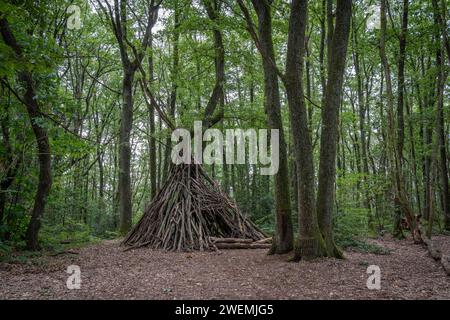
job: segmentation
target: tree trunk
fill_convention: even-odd
[[[52,183],[51,166],[51,153],[49,141],[46,129],[38,125],[36,120],[41,117],[37,100],[33,99],[36,95],[32,83],[31,73],[25,72],[19,76],[19,77],[23,83],[27,83],[26,91],[24,97],[31,123],[38,147],[39,171],[39,178],[38,187],[34,202],[31,219],[26,232],[26,247],[30,250],[39,250],[38,235],[41,224],[41,220],[45,207],[47,198],[51,188]]]
[[[133,44],[134,40],[129,38],[128,25],[127,1],[123,0],[114,1],[114,7],[112,11],[110,4],[105,5],[102,1],[97,0],[98,7],[107,18],[110,23],[118,44],[123,71],[122,90],[122,104],[120,128],[119,139],[119,184],[118,189],[119,197],[120,231],[123,235],[131,229],[132,217],[131,167],[131,151],[130,138],[133,120],[133,83],[135,72],[140,66],[146,50],[151,40],[151,31],[157,19],[159,5],[152,1],[146,3],[146,8],[147,19],[145,25],[145,29],[139,49]],[[135,58],[131,60],[128,53],[131,49]]]
[[[326,69],[324,60],[325,58],[325,43],[327,34],[326,31],[326,24],[327,4],[327,0],[322,0],[321,9],[322,13],[321,11],[320,30],[320,41],[319,58],[320,80],[322,89],[324,92],[326,85]],[[325,96],[322,96],[322,105],[324,104],[323,100]]]
[[[2,173],[2,177],[0,180],[0,227],[4,224],[8,225],[9,220],[11,219],[10,215],[6,214],[5,206],[6,206],[8,190],[14,182],[19,166],[22,161],[21,157],[14,157],[14,151],[10,141],[9,120],[9,112],[7,108],[4,116],[1,120],[0,124],[2,135],[2,139],[4,151],[5,151],[4,158],[2,157],[0,164],[1,167],[6,168],[6,172]],[[11,234],[9,230],[4,230],[7,232],[0,232],[0,239],[5,238],[3,239],[8,240]]]
[[[447,22],[445,14],[446,10],[446,5],[445,0],[441,0],[441,7],[439,6],[438,1],[439,0],[432,0],[432,2],[434,17],[435,24],[439,27],[439,31],[443,38],[444,45],[447,53],[447,57],[449,64],[450,62],[450,43],[449,39],[448,32]],[[442,58],[443,60],[444,58],[444,54]]]
[[[178,47],[179,39],[179,11],[176,5],[174,11],[174,32],[172,42],[173,51],[172,54],[171,82],[171,89],[168,103],[169,107],[169,115],[173,121],[175,117],[176,109],[177,89],[178,87],[177,82],[179,59],[179,51]],[[171,138],[167,136],[164,156],[163,179],[164,182],[166,180],[169,170],[171,158],[170,156],[171,152]]]
[[[426,90],[421,94],[420,86],[417,83],[417,94],[419,107],[422,121],[421,122],[421,141],[423,150],[427,150],[431,148],[432,140],[432,126],[428,115],[430,114],[428,109],[432,108],[432,103],[430,98],[430,94],[427,94]],[[430,197],[431,193],[431,157],[428,151],[423,153],[422,158],[423,184],[423,208],[422,215],[425,221],[429,220],[430,212],[430,205],[431,201]],[[424,58],[421,56],[420,62],[421,76],[431,83],[432,87],[429,91],[434,94],[434,82],[430,78],[426,76],[427,71],[425,68]]]
[[[324,238],[327,248],[327,255],[335,257],[342,257],[342,253],[338,249],[334,243],[332,233],[332,218],[334,202],[334,188],[336,169],[335,165],[338,131],[339,115],[339,111],[342,89],[350,27],[350,23],[352,8],[352,0],[338,0],[336,11],[336,23],[331,46],[331,61],[328,73],[328,80],[325,95],[325,104],[322,110],[322,124],[318,189],[317,202],[317,213],[320,229]]]
[[[443,67],[443,61],[444,51],[443,51],[441,38],[438,33],[436,36],[436,43],[437,47],[436,56],[437,80],[436,125],[436,141],[439,155],[439,168],[440,170],[439,175],[441,178],[441,187],[442,207],[444,215],[445,229],[450,231],[450,200],[448,176],[446,145],[446,140],[444,118],[444,93],[446,77]],[[439,9],[437,5],[437,0],[433,0],[434,17],[435,23],[439,24],[440,20]]]
[[[132,205],[131,182],[131,152],[130,137],[133,119],[133,98],[132,94],[134,74],[129,68],[125,68],[124,72],[122,96],[122,105],[120,129],[119,142],[119,200],[120,224],[120,233],[125,234],[131,229],[132,221]]]
[[[411,95],[407,101],[406,108],[408,123],[408,129],[410,145],[410,152],[411,158],[413,179],[418,212],[422,212],[421,199],[420,197],[419,182],[417,171],[417,165],[416,146],[415,148],[416,143],[414,138],[414,134],[413,130],[414,126],[412,118],[412,113],[411,109],[413,104]]]
[[[352,19],[353,41],[354,49],[353,56],[355,71],[357,79],[357,96],[359,111],[359,124],[360,142],[359,146],[361,163],[360,166],[363,176],[362,180],[363,180],[364,197],[363,206],[367,211],[369,228],[372,228],[373,224],[373,219],[371,211],[371,207],[368,181],[369,171],[367,150],[366,127],[366,117],[367,107],[365,103],[363,87],[364,87],[362,74],[360,66],[360,54],[358,44],[358,33],[354,19]],[[366,95],[370,95],[367,91]]]
[[[404,103],[405,79],[404,75],[406,52],[406,40],[408,28],[408,18],[409,0],[403,0],[403,8],[402,27],[399,39],[398,75],[397,90],[397,138],[397,148],[396,146],[398,161],[398,166],[399,174],[403,176],[403,168],[404,158],[403,154],[404,144]],[[396,207],[394,221],[394,229],[393,233],[396,238],[400,238],[404,236],[401,229],[401,209]]]
[[[148,104],[149,128],[149,132],[150,136],[148,140],[149,148],[149,160],[150,182],[150,199],[153,199],[156,194],[157,190],[157,172],[156,168],[157,164],[156,159],[157,155],[155,133],[156,133],[155,122],[155,106],[152,104]],[[152,40],[150,40],[149,47],[150,51],[148,60],[149,66],[149,73],[150,85],[153,81],[154,76],[153,53],[153,49]]]
[[[38,148],[39,172],[39,178],[37,191],[35,197],[30,221],[26,233],[26,247],[30,250],[39,250],[38,234],[41,224],[41,220],[45,207],[47,198],[51,188],[52,183],[51,166],[51,153],[48,135],[46,128],[39,125],[39,121],[41,117],[40,107],[36,98],[35,85],[31,72],[27,71],[21,71],[18,77],[24,89],[23,98],[35,137]],[[23,59],[23,50],[17,41],[9,26],[6,18],[0,18],[0,31],[5,42],[15,53],[18,59]],[[1,11],[0,16],[4,16]]]
[[[402,27],[399,40],[398,74],[397,93],[398,93],[397,106],[397,145],[400,168],[401,171],[403,167],[404,131],[404,103],[405,81],[404,69],[405,69],[406,48],[408,28],[408,20],[409,4],[409,0],[403,0],[403,10]]]
[[[327,35],[326,33],[327,41],[327,73],[330,68],[331,68],[332,60],[332,44],[334,33],[334,23],[333,4],[333,0],[325,0],[327,1],[326,5],[327,23]],[[325,88],[323,88],[323,89],[325,93]]]
[[[386,150],[389,161],[393,186],[395,191],[395,203],[399,210],[400,210],[404,213],[413,236],[414,242],[420,242],[422,241],[418,224],[415,216],[410,206],[409,200],[404,188],[405,185],[403,173],[401,172],[401,168],[398,151],[395,142],[396,131],[395,130],[395,122],[393,112],[393,96],[390,67],[388,61],[386,53],[386,10],[386,0],[381,0],[380,13],[381,32],[380,33],[380,56],[386,82],[387,108],[387,119],[388,125],[386,137]],[[399,216],[397,213],[396,218],[398,224]]]
[[[268,119],[268,124],[271,129],[279,129],[279,171],[274,175],[275,198],[276,224],[276,235],[272,245],[271,253],[281,254],[291,251],[293,247],[293,230],[291,216],[288,163],[286,146],[281,116],[281,110],[278,77],[273,65],[269,60],[263,58],[265,105],[265,109]],[[272,61],[275,61],[275,55],[273,45],[270,6],[266,3],[262,1],[253,1],[253,5],[258,16],[258,28],[261,45]]]
[[[283,80],[285,84],[290,114],[290,118],[297,174],[296,178],[297,180],[299,204],[298,212],[299,234],[298,242],[295,249],[294,260],[315,258],[324,254],[324,245],[322,237],[319,230],[315,208],[315,194],[314,171],[312,146],[308,124],[307,112],[304,99],[302,75],[303,71],[303,63],[305,51],[305,34],[306,30],[308,5],[306,0],[294,0],[291,4],[291,11],[289,21],[289,27],[285,76]]]

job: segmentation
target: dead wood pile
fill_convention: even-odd
[[[204,171],[200,165],[181,164],[172,166],[167,180],[152,202],[146,209],[143,216],[126,237],[122,243],[130,249],[146,246],[157,249],[162,249],[172,251],[210,250],[223,247],[224,242],[217,246],[215,238],[236,238],[247,239],[247,245],[268,245],[263,243],[254,243],[254,241],[267,239],[266,235],[255,225],[241,213],[234,202]],[[231,244],[241,244],[244,242],[236,242]]]

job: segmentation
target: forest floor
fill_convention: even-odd
[[[413,244],[411,240],[400,241],[385,237],[369,241],[386,249],[391,253],[380,255],[349,250],[345,251],[346,260],[325,259],[309,262],[303,261],[296,263],[286,261],[288,256],[266,256],[266,250],[224,250],[216,252],[173,253],[147,249],[141,249],[124,252],[117,241],[108,241],[78,249],[74,252],[52,256],[45,256],[28,263],[0,263],[0,299],[450,299],[450,277],[446,275],[439,262],[434,261],[423,246]],[[69,290],[66,286],[68,275],[65,270],[71,264],[79,265],[81,272],[81,289]],[[381,290],[369,290],[366,285],[368,275],[366,271],[369,265],[378,265],[381,270]],[[433,239],[442,245],[443,251],[450,251],[450,236],[438,236]]]

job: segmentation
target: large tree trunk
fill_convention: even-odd
[[[120,131],[119,156],[119,201],[120,223],[120,232],[123,234],[127,233],[131,228],[132,222],[131,176],[131,154],[130,137],[133,119],[133,98],[132,94],[134,74],[135,73],[128,68],[124,68],[124,72],[122,96],[122,105]]]
[[[336,11],[336,23],[331,46],[331,61],[328,72],[328,80],[325,93],[325,104],[322,110],[322,123],[320,157],[319,178],[317,201],[317,212],[320,229],[326,243],[328,256],[342,257],[342,253],[338,249],[334,243],[332,233],[332,218],[334,203],[334,188],[336,169],[335,165],[338,131],[339,115],[339,111],[342,89],[350,27],[350,23],[352,8],[352,0],[338,0]]]
[[[19,77],[23,83],[26,83],[26,91],[24,97],[31,123],[38,147],[39,171],[39,177],[38,188],[36,193],[30,222],[26,232],[26,247],[30,250],[39,250],[38,235],[41,224],[41,220],[45,207],[47,198],[51,188],[52,183],[51,168],[51,153],[49,141],[46,129],[38,125],[36,120],[41,117],[38,104],[34,98],[36,94],[33,88],[31,74],[27,72],[23,72]]]
[[[315,193],[314,172],[312,146],[308,124],[307,112],[303,92],[302,70],[305,51],[305,34],[306,30],[308,5],[306,0],[294,0],[291,4],[291,12],[289,20],[288,47],[287,51],[286,70],[284,81],[286,89],[290,114],[290,119],[293,139],[294,151],[297,173],[296,180],[297,178],[299,206],[298,210],[299,234],[298,242],[295,249],[294,260],[302,259],[310,259],[324,255],[324,245],[322,237],[319,230],[315,208]]]
[[[440,35],[439,32],[436,36],[436,43],[437,47],[436,56],[437,80],[436,125],[436,141],[439,155],[439,167],[440,171],[439,173],[441,185],[442,208],[443,210],[445,222],[445,229],[450,231],[450,200],[448,176],[446,145],[446,138],[444,120],[444,92],[446,76],[443,67],[443,60],[444,52]],[[436,0],[433,0],[434,18],[436,24],[440,23],[440,17],[438,5]]]
[[[271,129],[279,129],[279,170],[274,177],[275,199],[276,223],[276,235],[272,245],[271,253],[281,254],[291,251],[293,247],[293,230],[291,216],[288,163],[286,146],[281,116],[280,94],[279,91],[278,76],[272,63],[267,59],[263,58],[265,105],[265,109],[268,119],[268,124]],[[261,45],[272,61],[275,61],[275,55],[273,45],[270,6],[263,1],[252,1],[258,16],[258,31]]]

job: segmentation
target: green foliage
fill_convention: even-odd
[[[334,222],[334,227],[336,235],[336,239],[343,237],[349,236],[354,238],[364,236],[369,234],[368,222],[368,218],[367,211],[363,209],[349,209],[339,212],[336,216]]]
[[[86,1],[50,0],[39,1],[39,7],[28,1],[20,4],[0,0],[0,11],[5,12],[12,29],[24,51],[24,59],[18,59],[11,48],[0,39],[0,77],[19,93],[23,90],[17,78],[18,71],[32,71],[36,89],[36,97],[45,115],[33,121],[47,130],[51,143],[53,184],[47,204],[40,237],[44,248],[48,250],[60,250],[66,246],[83,245],[91,241],[118,237],[117,185],[119,172],[118,143],[120,124],[122,72],[118,45],[109,21]],[[167,113],[173,87],[177,88],[175,118],[176,126],[189,128],[202,117],[215,83],[214,49],[212,27],[218,27],[222,32],[225,51],[224,117],[216,128],[267,128],[267,115],[264,106],[264,77],[260,55],[248,33],[236,2],[224,2],[217,22],[212,22],[199,2],[164,0],[153,35],[153,47],[146,52],[142,67],[149,73],[150,52],[154,70],[150,85],[156,99]],[[391,179],[385,141],[387,124],[383,75],[379,61],[379,30],[366,30],[367,10],[374,2],[367,0],[358,0],[354,7],[353,18],[358,31],[351,35],[339,121],[338,160],[336,191],[335,237],[338,245],[381,254],[383,249],[361,240],[392,227],[393,208]],[[437,69],[435,63],[437,46],[433,34],[432,5],[425,1],[411,1],[410,6],[410,21],[407,41],[405,107],[410,107],[410,116],[405,115],[405,166],[406,186],[416,213],[419,199],[423,208],[424,176],[422,158],[433,155],[434,143],[424,143],[424,130],[432,129],[436,121],[435,101]],[[25,107],[3,84],[0,93],[0,120],[3,127],[8,128],[13,157],[22,161],[11,186],[4,192],[7,202],[4,219],[0,225],[0,239],[9,234],[9,242],[0,242],[0,254],[8,255],[22,245],[35,195],[39,172],[36,143]],[[140,218],[149,196],[149,157],[156,156],[158,186],[163,185],[165,143],[171,132],[156,114],[156,155],[149,151],[149,110],[138,82],[143,76],[137,71],[134,86],[134,115],[132,135],[133,224]],[[214,167],[214,178],[228,187],[241,210],[270,235],[275,230],[273,177],[261,177],[252,166],[235,165],[225,174],[221,166]],[[314,167],[319,167],[322,88],[320,63],[322,3],[313,1],[309,3],[308,40],[309,76],[304,65],[304,93],[310,96],[306,102],[314,152]],[[274,48],[279,69],[284,72],[289,11],[289,2],[276,0],[272,6]],[[386,53],[391,66],[394,97],[397,93],[396,67],[398,56],[398,29],[401,15],[402,3],[391,2]],[[284,89],[280,80],[281,114],[289,157],[290,183],[294,179],[291,126]],[[128,31],[132,44],[140,48],[141,25],[135,20],[145,12],[144,2],[129,3]],[[64,9],[72,3],[81,7],[82,29],[66,30]],[[174,9],[176,5],[180,11],[179,65],[176,71],[173,67]],[[355,53],[359,54],[365,110],[365,123],[360,124],[357,77],[354,63]],[[366,133],[369,173],[362,172],[361,127]],[[9,164],[6,146],[0,138],[0,180],[5,178],[5,169]],[[448,97],[445,96],[444,120],[447,133],[449,118]],[[292,204],[293,225],[297,228],[297,208]],[[440,186],[434,185],[433,189],[439,199]],[[413,160],[411,150],[413,142],[416,154]],[[441,210],[439,201],[435,201],[436,211]],[[250,10],[253,20],[257,21],[254,10]],[[209,173],[213,173],[211,166],[204,166]],[[128,47],[128,54],[133,58],[133,51]],[[413,163],[418,175],[413,177]],[[371,211],[365,208],[370,201]]]
[[[5,243],[1,241],[0,242],[0,261],[2,261],[7,260],[10,256],[12,250],[10,246]]]
[[[91,229],[88,225],[71,219],[68,219],[62,224],[49,225],[48,223],[44,223],[40,233],[40,240],[44,249],[49,250],[60,250],[66,247],[78,247],[93,242],[100,241],[97,237],[93,236]]]
[[[376,244],[369,243],[365,240],[352,238],[353,237],[343,237],[345,238],[340,238],[336,239],[336,241],[337,245],[343,248],[350,248],[358,251],[380,255],[387,255],[391,253],[391,252],[392,251],[387,248],[380,246]]]
[[[102,236],[103,239],[116,239],[120,237],[120,233],[117,231],[113,231],[108,230],[104,231],[104,232]]]
[[[368,225],[368,218],[366,210],[359,209],[361,210],[351,210],[338,214],[335,220],[335,225],[334,229],[335,233],[335,240],[337,245],[343,248],[351,248],[359,251],[377,254],[390,254],[389,250],[375,244],[369,243],[364,239],[369,235],[373,234]]]
[[[253,220],[257,226],[261,228],[264,232],[270,235],[271,234],[273,234],[275,227],[275,219],[273,214],[271,214],[262,217],[258,219],[255,219]]]

